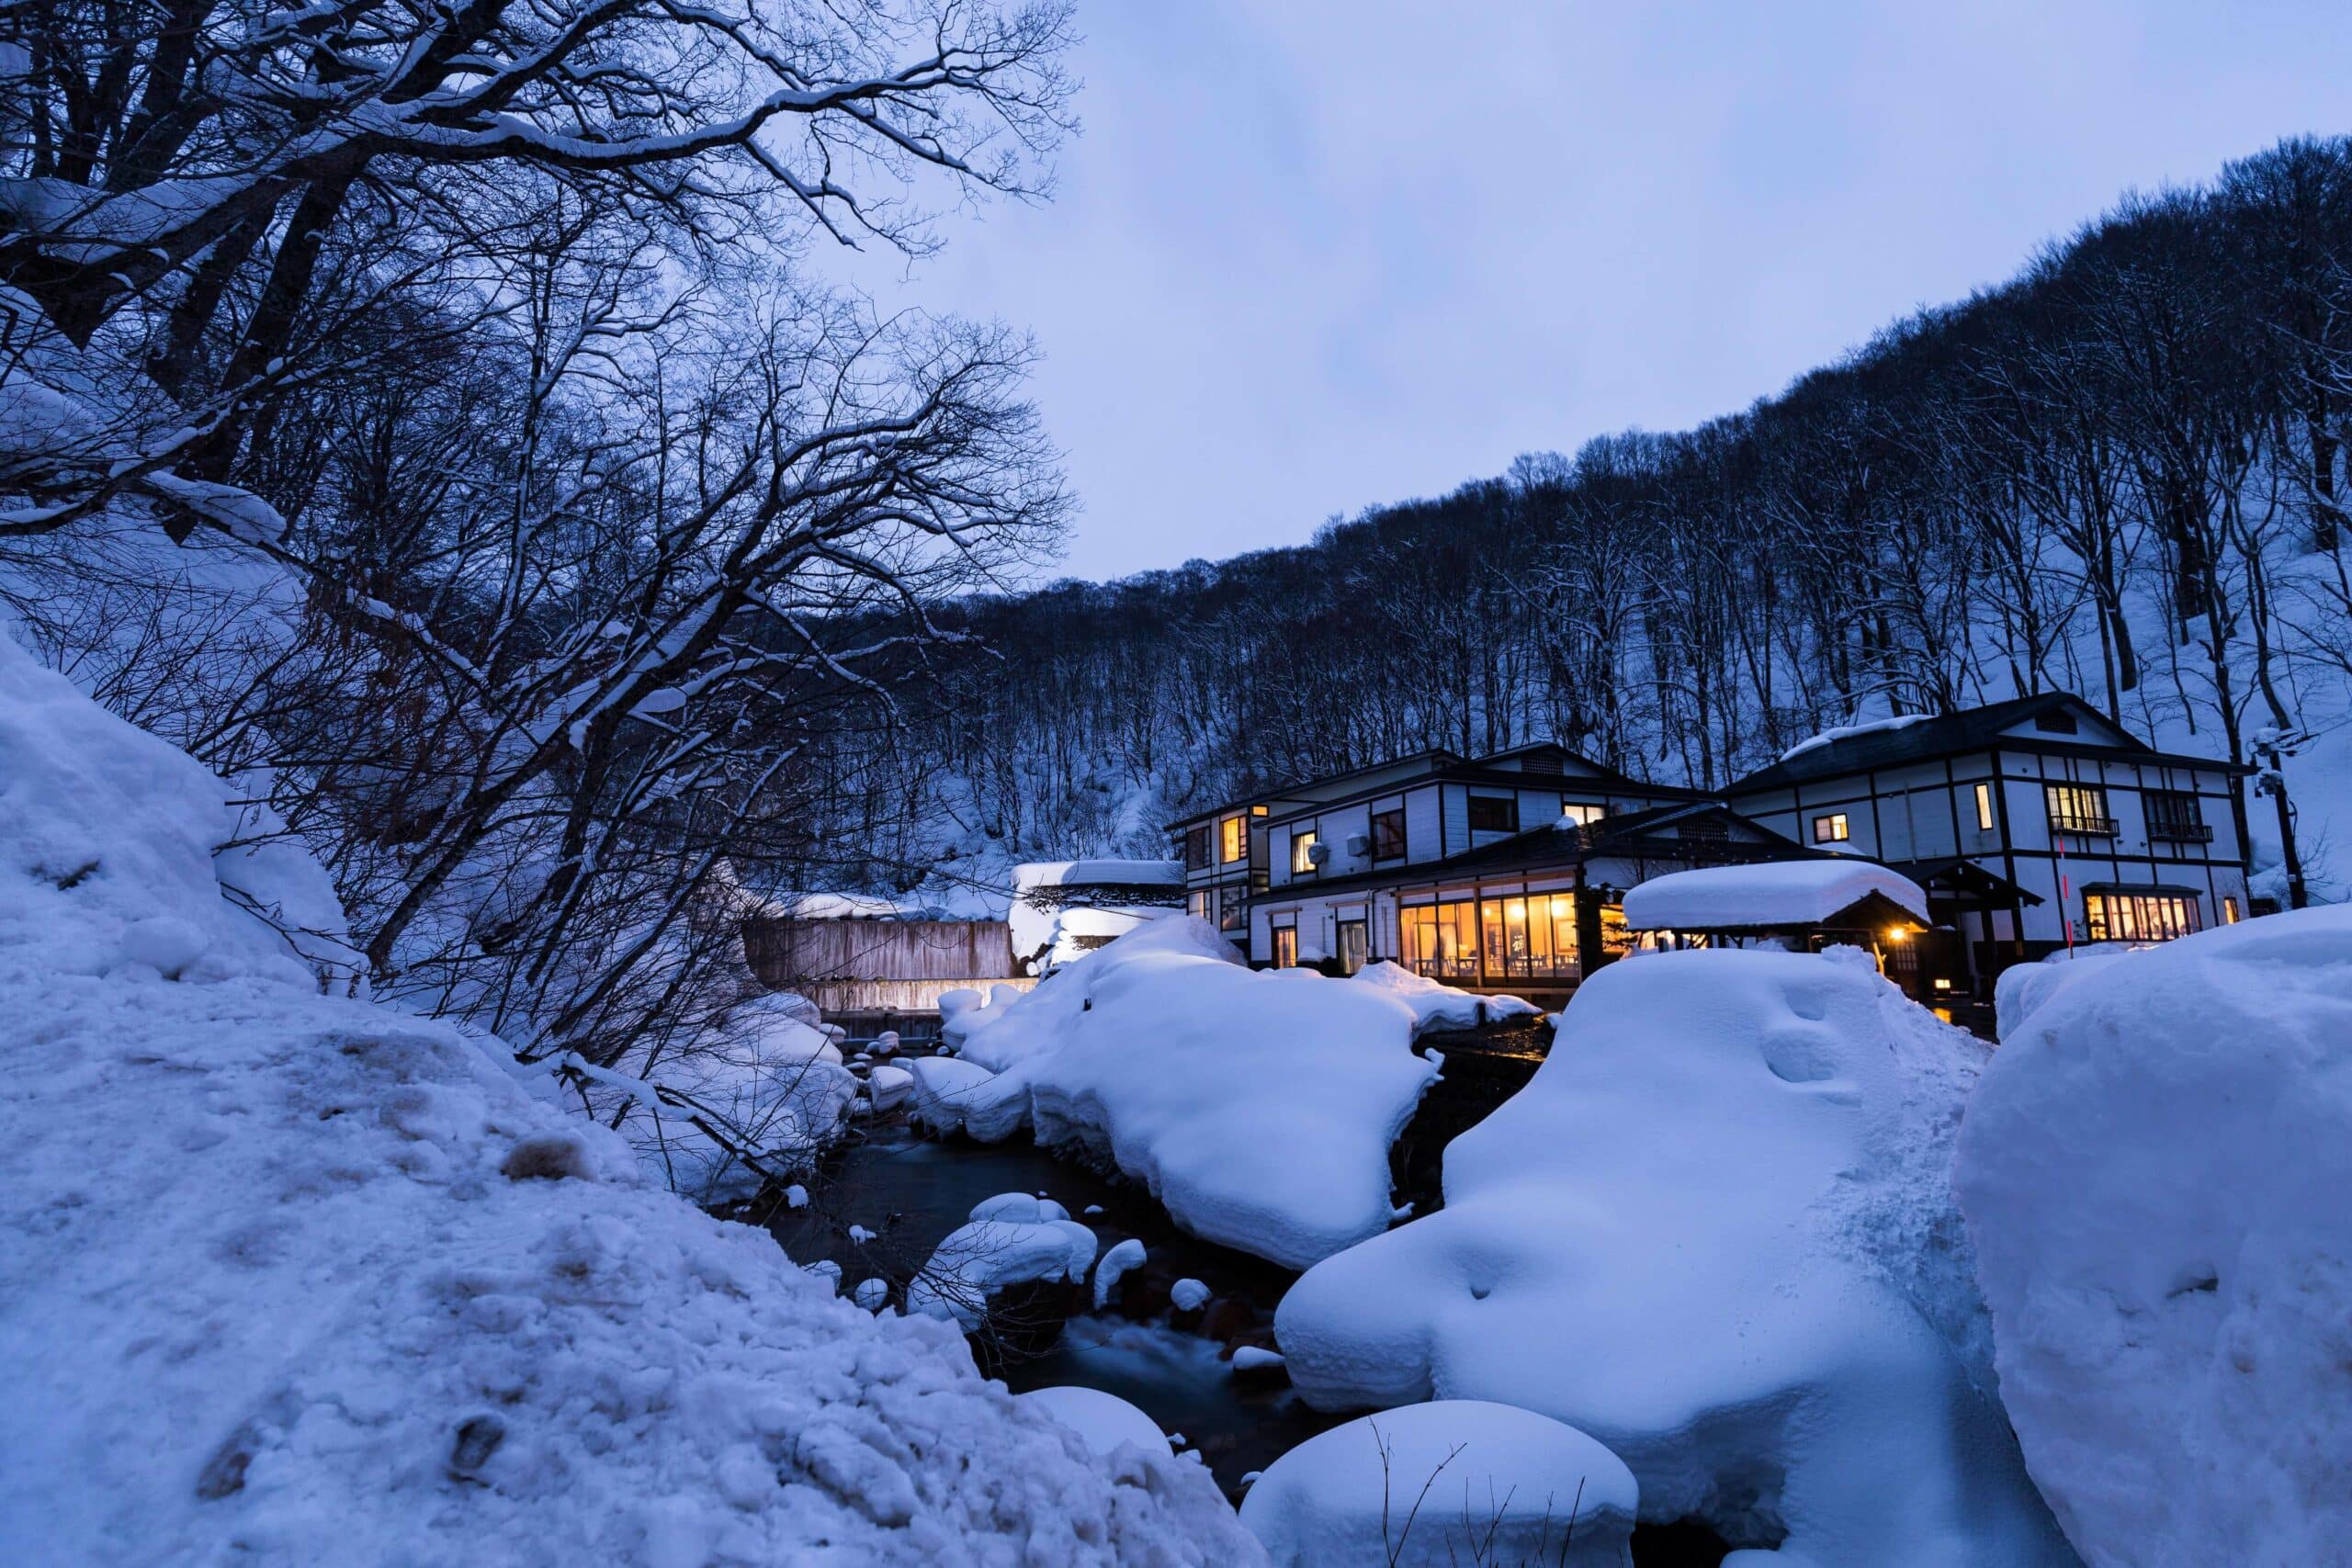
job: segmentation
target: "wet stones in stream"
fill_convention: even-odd
[[[1472,1028],[1427,1031],[1413,1043],[1417,1054],[1442,1057],[1441,1077],[1430,1087],[1391,1150],[1392,1201],[1419,1216],[1442,1207],[1442,1168],[1443,1150],[1455,1137],[1484,1120],[1527,1084],[1543,1063],[1552,1043],[1552,1029],[1547,1018],[1521,1015]]]

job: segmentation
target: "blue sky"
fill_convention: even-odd
[[[2130,187],[2193,181],[2287,133],[2352,131],[2352,4],[1535,5],[1092,0],[1080,9],[1083,132],[1063,151],[1055,199],[1036,208],[999,203],[945,226],[949,247],[904,276],[873,260],[851,270],[879,295],[1027,327],[1046,356],[1033,389],[1083,506],[1061,570],[1096,579],[1306,538],[1323,519],[1499,471],[1514,455],[1631,426],[1674,429],[1749,404],[1907,310],[1997,280]]]

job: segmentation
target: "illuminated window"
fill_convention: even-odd
[[[1518,831],[1518,803],[1516,795],[1488,795],[1473,794],[1467,799],[1468,828],[1474,832],[1486,831],[1510,833]]]
[[[2053,833],[2111,837],[2116,833],[2116,824],[2109,815],[2104,789],[2097,786],[2052,784],[2044,785],[2051,829]]]
[[[1295,830],[1292,839],[1291,867],[1294,875],[1313,875],[1317,868],[1313,852],[1317,842],[1317,834],[1311,830]]]
[[[1973,787],[1977,824],[1980,830],[1990,831],[1995,828],[1994,807],[1992,787],[1988,783],[1979,782]]]
[[[1606,813],[1606,805],[1569,803],[1563,805],[1563,819],[1574,821],[1580,826],[1589,826],[1602,819]]]
[[[1204,888],[1190,892],[1187,896],[1187,914],[1205,919],[1214,919],[1216,913],[1214,890]]]
[[[1849,838],[1849,815],[1841,812],[1817,816],[1813,818],[1813,838],[1815,842],[1847,841]]]
[[[1403,964],[1412,971],[1433,978],[1475,981],[1478,978],[1478,926],[1476,902],[1466,900],[1408,908],[1399,912]]]
[[[2237,924],[2241,917],[2238,902],[2234,896],[2225,896],[2222,901],[2222,918],[2225,924]]]
[[[1340,919],[1336,924],[1338,956],[1342,973],[1351,976],[1363,969],[1368,959],[1368,923],[1363,919]]]
[[[2085,923],[2088,941],[2148,942],[2165,941],[2193,933],[2199,929],[2196,901],[2190,897],[2163,893],[2138,894],[2106,891],[2085,894]]]
[[[1400,914],[1402,961],[1407,968],[1433,978],[1486,983],[1569,978],[1578,974],[1576,911],[1573,895],[1564,893],[1453,901],[1405,908]]]
[[[1406,853],[1406,826],[1404,810],[1400,807],[1374,813],[1370,818],[1373,859],[1382,861],[1402,858]]]
[[[1273,966],[1277,968],[1288,968],[1295,966],[1297,962],[1297,933],[1295,926],[1273,929]]]
[[[1229,863],[1243,860],[1247,850],[1247,840],[1244,819],[1238,816],[1223,819],[1221,826],[1221,858],[1223,863]]]

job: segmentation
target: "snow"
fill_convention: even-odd
[[[1562,1014],[1556,1043],[1529,1086],[1445,1150],[1442,1209],[1317,1265],[1279,1303],[1275,1329],[1295,1388],[1318,1409],[1379,1408],[1430,1399],[1498,1399],[1574,1425],[1621,1455],[1639,1478],[1645,1517],[1702,1517],[1735,1542],[1769,1542],[1785,1529],[1788,1554],[1811,1564],[2030,1564],[2067,1561],[1991,1396],[1990,1337],[1948,1179],[1953,1128],[1986,1049],[1905,1000],[1860,953],[1819,954],[1715,951],[1668,953],[1600,970]]]
[[[1116,1395],[1083,1386],[1063,1386],[1039,1389],[1019,1396],[1020,1403],[1042,1412],[1077,1437],[1087,1450],[1104,1457],[1114,1456],[1123,1446],[1130,1445],[1147,1453],[1166,1453],[1170,1446],[1156,1422],[1140,1408]]]
[[[969,1222],[943,1239],[907,1291],[908,1311],[953,1319],[967,1330],[981,1326],[990,1300],[1009,1286],[1040,1280],[1082,1280],[1094,1263],[1098,1242],[1090,1229],[1069,1219],[1061,1205],[1018,1192],[986,1200],[970,1211]]]
[[[1143,886],[1182,889],[1183,872],[1179,861],[1087,859],[1016,864],[1012,873],[1012,891],[1006,918],[1014,961],[1043,976],[1130,931],[1177,912],[1174,904],[1132,904],[1118,901],[1116,889]]]
[[[866,1082],[875,1110],[887,1111],[906,1101],[913,1093],[914,1075],[906,1068],[886,1066],[878,1066],[871,1069]]]
[[[1925,721],[1932,716],[1925,714],[1911,714],[1877,718],[1829,728],[1800,741],[1781,753],[1780,760],[1783,761],[1814,750],[1847,739],[1871,733],[1903,729]]]
[[[650,1071],[650,1081],[691,1096],[694,1103],[713,1112],[741,1142],[766,1156],[760,1163],[772,1168],[807,1168],[839,1135],[860,1087],[825,1030],[806,1022],[806,1001],[786,992],[755,996],[736,1009],[729,1027],[708,1047],[664,1059]],[[649,1171],[684,1196],[706,1204],[755,1196],[765,1179],[689,1120],[673,1115],[631,1118],[628,1134]]]
[[[2033,1006],[2006,1026],[1960,1137],[1957,1181],[1994,1322],[2000,1387],[2032,1473],[2082,1555],[2093,1564],[2312,1563],[2342,1560],[2352,1524],[2345,1466],[2352,1450],[2352,909],[2338,906],[2263,918],[2092,964],[2055,964]]]
[[[942,1030],[959,1064],[916,1063],[915,1114],[927,1124],[994,1142],[1028,1124],[1042,1145],[1069,1147],[1147,1186],[1178,1224],[1193,1235],[1298,1269],[1385,1229],[1391,1221],[1389,1150],[1437,1070],[1410,1048],[1423,1021],[1476,1006],[1475,998],[1400,985],[1392,974],[1330,981],[1308,972],[1250,972],[1207,922],[1179,915],[1141,928],[1040,982],[1035,990],[956,1011]]]
[[[106,716],[0,637],[0,1010],[9,1021],[11,1091],[0,1100],[0,1229],[10,1238],[0,1286],[0,1560],[28,1564],[111,1562],[956,1562],[979,1563],[1255,1561],[1256,1548],[1197,1468],[1143,1452],[1096,1459],[975,1370],[950,1325],[862,1313],[752,1228],[718,1223],[647,1180],[624,1141],[554,1101],[551,1080],[519,1069],[492,1041],[321,989],[310,966],[222,895],[212,851],[231,831],[224,785],[179,753]],[[134,922],[175,919],[203,941],[175,983],[121,948]]]
[[[1211,1298],[1211,1292],[1205,1283],[1196,1279],[1188,1277],[1176,1281],[1171,1291],[1171,1303],[1177,1310],[1187,1312],[1198,1310]]]
[[[1236,1348],[1229,1363],[1235,1371],[1251,1371],[1277,1368],[1284,1365],[1284,1359],[1280,1353],[1257,1347],[1245,1345]]]
[[[1819,924],[1874,892],[1928,921],[1927,896],[1916,883],[1883,866],[1844,857],[1833,860],[1801,860],[1708,867],[1672,873],[1640,883],[1625,894],[1623,909],[1628,929],[1638,931],[1713,931]]]
[[[1339,1426],[1288,1451],[1254,1482],[1240,1514],[1277,1565],[1384,1563],[1436,1567],[1469,1562],[1542,1563],[1556,1568],[1617,1568],[1625,1562],[1638,1497],[1635,1479],[1624,1463],[1600,1443],[1566,1424],[1507,1404],[1462,1399],[1409,1405]]]
[[[1142,1265],[1148,1258],[1144,1244],[1139,1239],[1128,1238],[1119,1242],[1106,1251],[1095,1268],[1092,1285],[1092,1303],[1095,1311],[1100,1312],[1116,1298],[1121,1280],[1125,1273]],[[1090,1206],[1089,1213],[1099,1213],[1099,1209]]]

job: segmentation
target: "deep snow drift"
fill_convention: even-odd
[[[960,1057],[916,1061],[915,1114],[932,1125],[994,1142],[1029,1124],[1040,1144],[1070,1145],[1146,1184],[1179,1225],[1196,1235],[1300,1269],[1385,1229],[1391,1222],[1389,1150],[1438,1069],[1410,1050],[1413,1035],[1431,1019],[1467,1015],[1480,1001],[1380,964],[1350,980],[1330,980],[1306,970],[1250,972],[1206,921],[1180,915],[1153,922],[1071,964],[1025,995],[1006,991],[986,1007],[963,1007],[947,1019],[943,1034]],[[1485,998],[1489,1013],[1529,1010],[1525,1004]]]
[[[2000,1387],[2032,1473],[2084,1556],[2098,1564],[2324,1563],[2352,1551],[2352,908],[2335,907],[2268,917],[2097,962],[2045,965],[2004,993],[2004,1042],[1972,1103],[1960,1142],[1957,1180],[1996,1328]]]
[[[10,1021],[10,1092],[0,1100],[0,1225],[10,1239],[0,1282],[0,1556],[13,1564],[208,1561],[680,1562],[827,1559],[918,1562],[1250,1562],[1257,1550],[1197,1466],[1138,1450],[1107,1458],[976,1374],[951,1326],[859,1312],[752,1229],[722,1224],[647,1184],[620,1140],[533,1097],[484,1044],[365,1003],[320,995],[311,967],[261,922],[223,902],[219,874],[262,879],[251,856],[214,864],[229,826],[222,785],[183,755],[105,715],[0,636],[0,1013]],[[277,859],[249,898],[318,891],[317,870]]]
[[[1617,1568],[1624,1562],[1638,1495],[1634,1478],[1617,1456],[1574,1428],[1524,1409],[1483,1401],[1442,1401],[1396,1409],[1337,1427],[1287,1452],[1250,1489],[1240,1514],[1276,1564],[1309,1568],[1356,1563],[1436,1568],[1472,1563],[1544,1564],[1550,1568]]]
[[[1634,930],[1705,930],[1820,923],[1874,892],[1926,920],[1928,908],[1924,891],[1915,882],[1876,863],[1841,857],[1698,868],[1651,878],[1626,891],[1622,909],[1628,928]]]
[[[1989,1387],[1989,1339],[1948,1180],[1950,1140],[1984,1048],[1907,1002],[1859,953],[1815,955],[1727,951],[1661,954],[1608,967],[1586,983],[1564,1015],[1559,1040],[1528,1088],[1446,1150],[1443,1208],[1309,1270],[1280,1304],[1276,1334],[1300,1392],[1322,1408],[1379,1407],[1433,1398],[1501,1400],[1568,1422],[1623,1457],[1640,1481],[1645,1517],[1703,1517],[1733,1540],[1769,1541],[1783,1529],[1790,1557],[1825,1566],[2063,1563],[2069,1556],[2026,1477]]]

